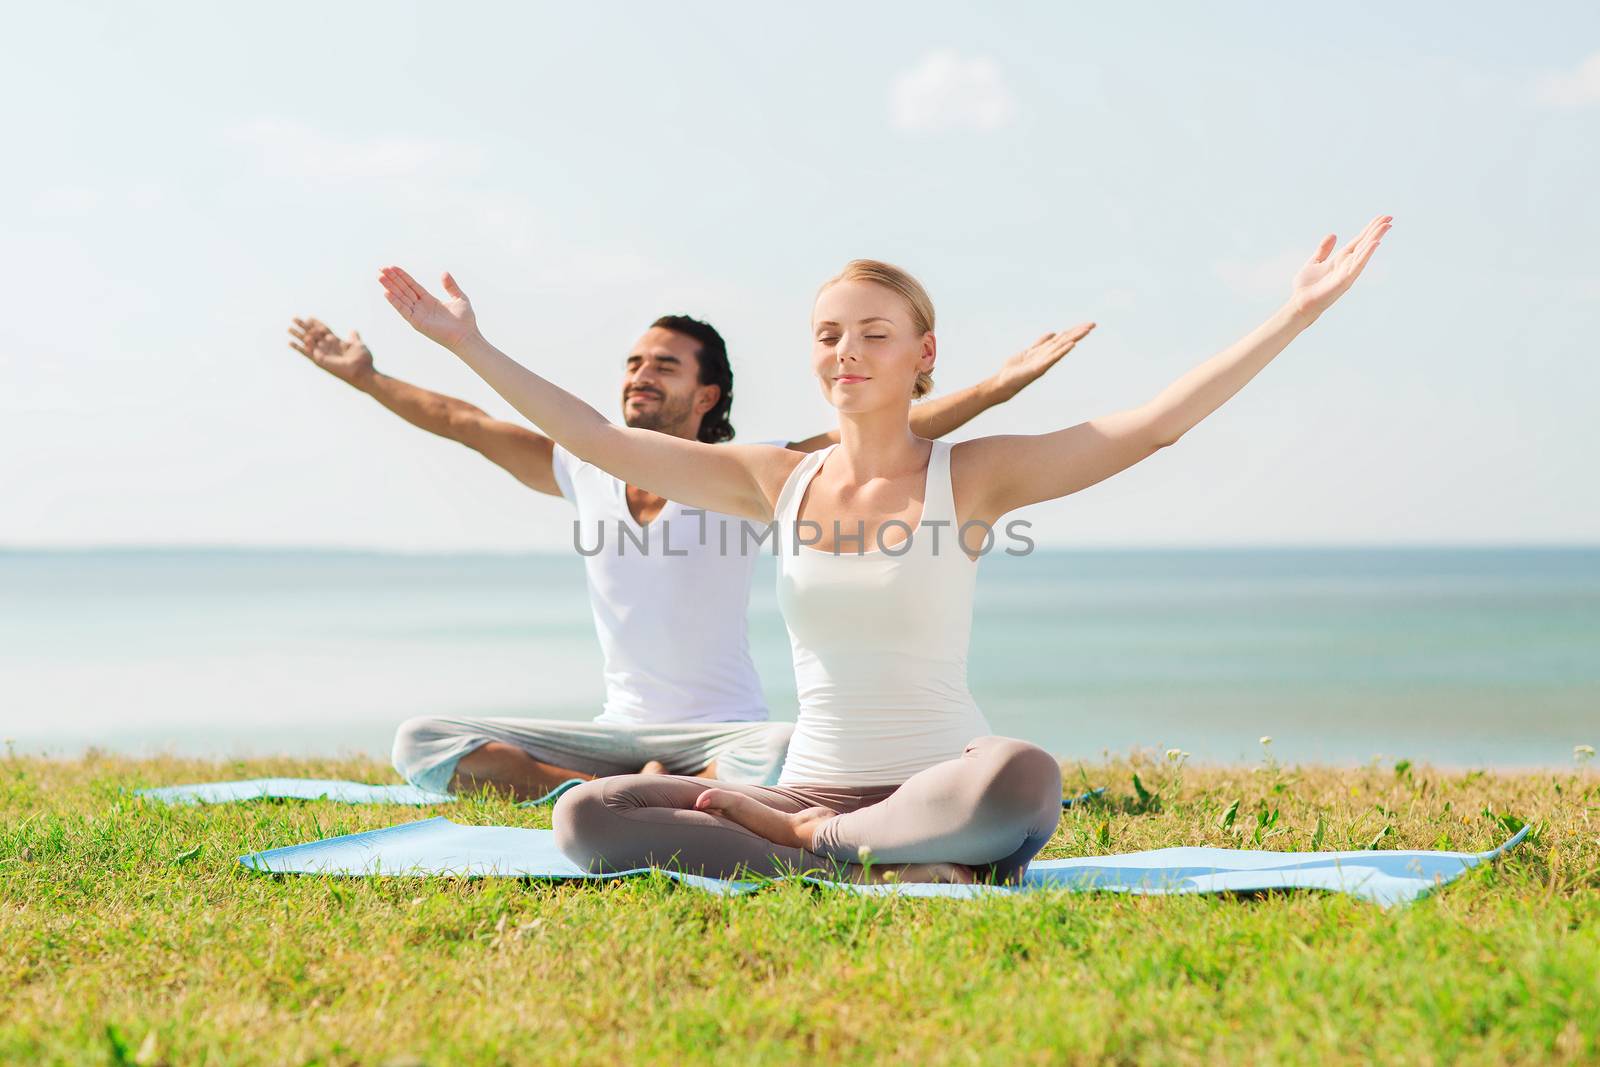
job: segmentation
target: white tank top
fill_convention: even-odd
[[[892,524],[872,542],[847,539],[858,530],[840,524],[846,540],[831,537],[837,552],[798,543],[796,520],[807,486],[837,445],[807,456],[788,477],[776,505],[779,554],[777,597],[791,637],[800,711],[779,784],[867,786],[894,785],[935,764],[959,756],[968,741],[991,732],[967,687],[966,669],[977,564],[958,545],[948,442],[934,441],[928,465],[922,517],[907,541],[905,525]],[[808,526],[797,531],[815,543],[820,526]]]

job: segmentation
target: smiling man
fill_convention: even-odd
[[[601,714],[591,722],[520,718],[417,717],[400,725],[393,749],[393,763],[409,782],[430,790],[462,792],[490,786],[522,799],[540,796],[564,780],[640,772],[700,775],[754,785],[777,780],[793,725],[771,721],[746,638],[748,600],[758,548],[745,551],[736,517],[690,509],[622,482],[525,426],[496,419],[465,401],[426,390],[378,372],[371,353],[354,331],[343,340],[318,319],[294,319],[291,347],[412,424],[472,448],[533,490],[572,501],[585,546],[604,528],[628,530],[630,547],[585,555],[589,596],[603,655],[606,696]],[[620,395],[624,424],[711,444],[732,440],[733,376],[723,338],[708,324],[681,314],[657,319],[633,345],[624,362]],[[1004,402],[1048,370],[1089,331],[1077,328],[1043,336],[977,385],[918,404],[911,413],[912,430],[927,439],[945,435],[996,403]],[[836,430],[792,442],[769,442],[809,453],[837,441]]]

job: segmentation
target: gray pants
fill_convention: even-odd
[[[830,873],[839,864],[858,864],[863,846],[876,864],[952,862],[974,866],[981,879],[1013,883],[1053,833],[1061,814],[1061,774],[1058,762],[1041,748],[1012,738],[985,737],[969,742],[961,756],[919,772],[899,785],[858,788],[820,785],[734,786],[687,777],[630,774],[586,783],[562,795],[552,814],[556,840],[563,853],[577,865],[597,871],[659,866],[725,879],[741,871],[761,875],[819,869]],[[712,787],[734,789],[788,814],[819,805],[841,813],[823,824],[815,837],[816,852],[779,846],[722,817],[693,809],[697,796]]]
[[[539,761],[597,777],[633,773],[650,760],[658,760],[673,774],[695,774],[715,759],[719,779],[734,783],[765,784],[777,781],[794,724],[779,722],[749,722],[638,724],[515,718],[418,717],[405,721],[397,731],[391,759],[397,771],[414,786],[437,792],[447,792],[459,760],[488,742],[499,742],[518,747]]]

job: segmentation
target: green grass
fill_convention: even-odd
[[[979,901],[868,899],[786,884],[740,899],[719,899],[654,878],[582,885],[450,880],[278,878],[248,873],[234,862],[241,853],[446,813],[458,821],[547,827],[550,813],[483,798],[436,810],[289,802],[164,809],[124,795],[123,787],[274,774],[393,780],[386,768],[367,760],[141,761],[95,756],[71,762],[0,756],[0,1063],[843,1063],[1600,1062],[1600,777],[1591,770],[1513,775],[1440,773],[1424,768],[1185,767],[1157,758],[1118,759],[1081,768],[1086,781],[1111,787],[1103,802],[1066,812],[1047,857],[1191,844],[1278,848],[1490,848],[1521,818],[1536,834],[1510,856],[1411,906],[1389,911],[1336,894],[1169,898],[1055,893]]]

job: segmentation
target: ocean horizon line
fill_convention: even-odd
[[[247,736],[235,736],[211,750],[183,749],[180,740],[134,742],[131,747],[119,747],[115,738],[109,745],[86,741],[60,741],[26,745],[9,738],[0,738],[0,758],[24,758],[65,762],[105,759],[145,763],[165,761],[223,763],[248,761],[389,759],[388,745],[377,747],[346,743],[319,748],[308,745],[297,748],[254,742]],[[1391,752],[1375,752],[1367,756],[1291,758],[1272,760],[1286,770],[1325,769],[1333,770],[1388,769],[1402,763],[1414,773],[1512,775],[1569,771],[1583,766],[1572,758],[1526,759],[1501,762],[1420,756],[1398,750]],[[1051,753],[1064,766],[1089,766],[1161,764],[1165,760],[1162,747],[1152,744],[1137,744],[1114,749],[1106,748],[1092,755]],[[1185,766],[1197,770],[1233,769],[1268,765],[1260,754],[1248,755],[1242,752],[1234,756],[1185,756]]]
[[[576,556],[570,547],[501,548],[485,547],[457,548],[412,548],[392,546],[300,543],[285,544],[209,542],[111,542],[75,544],[0,544],[0,556],[143,555],[332,555],[417,558],[491,557],[496,558]],[[1077,544],[1039,544],[1036,552],[1066,555],[1077,553],[1185,553],[1204,554],[1243,553],[1388,552],[1537,552],[1570,553],[1600,552],[1600,541],[1528,541],[1469,541],[1321,542]]]

